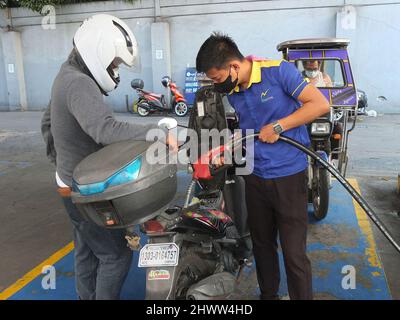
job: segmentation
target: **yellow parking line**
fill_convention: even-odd
[[[42,274],[43,267],[53,265],[64,257],[71,252],[74,248],[73,241],[58,251],[29,272],[6,289],[0,293],[0,300],[6,300],[24,287],[40,275]]]
[[[365,254],[368,258],[368,261],[371,267],[376,267],[382,270],[382,265],[378,256],[376,249],[376,243],[373,234],[370,221],[364,210],[360,206],[353,198],[353,202],[355,211],[359,226],[362,232],[365,236],[367,240],[367,246],[365,250]],[[347,179],[350,183],[356,190],[360,195],[361,193],[360,188],[356,179]],[[375,272],[374,276],[379,276],[379,274]]]

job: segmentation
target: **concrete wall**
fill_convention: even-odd
[[[45,31],[39,26],[31,27],[22,33],[23,37],[25,70],[29,105],[31,109],[39,109],[43,108],[43,103],[49,99],[52,82],[57,74],[61,65],[65,60],[72,49],[72,38],[79,24],[70,24],[58,25],[56,30],[51,30]],[[151,21],[142,19],[139,21],[133,19],[124,20],[131,28],[135,34],[140,47],[141,59],[140,70],[132,70],[123,67],[121,71],[121,83],[117,90],[113,92],[105,99],[118,111],[126,111],[126,100],[125,95],[130,95],[129,101],[133,102],[133,91],[130,86],[130,81],[135,78],[140,77],[144,79],[145,83],[151,86],[152,82],[151,55],[151,42],[146,40],[150,38],[150,31]],[[37,81],[42,78],[45,81]]]
[[[24,64],[23,60],[22,45],[21,32],[13,31],[2,33],[3,59],[3,64],[6,71],[5,73],[5,77],[7,88],[9,110],[27,110],[27,102],[25,80]]]
[[[6,72],[5,68],[3,51],[2,42],[0,38],[0,111],[8,110],[8,95],[6,78],[5,73]],[[1,38],[2,34],[0,31],[0,36]]]
[[[397,17],[400,17],[400,6],[389,0],[323,0],[277,0],[265,1],[243,0],[140,0],[132,4],[116,1],[107,1],[90,4],[65,6],[57,9],[57,21],[56,30],[43,30],[41,24],[42,18],[36,13],[23,9],[12,10],[13,25],[21,32],[28,104],[30,109],[42,109],[47,103],[52,82],[61,64],[72,48],[71,40],[75,31],[83,19],[97,12],[108,12],[124,19],[133,30],[138,40],[141,56],[141,70],[122,70],[121,75],[122,81],[120,87],[105,99],[118,111],[126,110],[126,94],[131,104],[135,96],[129,82],[138,76],[144,79],[146,89],[153,90],[153,84],[162,79],[153,79],[153,74],[158,76],[159,67],[153,61],[156,44],[152,43],[151,28],[154,21],[169,23],[170,49],[172,76],[179,86],[184,87],[184,73],[186,66],[194,66],[198,48],[213,30],[218,30],[230,34],[236,41],[244,54],[252,54],[272,58],[281,58],[275,47],[279,42],[296,38],[348,36],[351,40],[350,51],[356,82],[359,87],[367,92],[372,107],[383,112],[400,112],[400,90],[396,90],[400,85],[400,67],[396,62],[399,55],[400,24]],[[357,13],[356,30],[343,30],[338,27],[337,14],[345,3],[353,4]],[[4,27],[8,21],[4,19],[4,12],[0,13],[0,26]],[[0,65],[0,103],[5,90],[1,84],[1,62]],[[376,100],[377,96],[385,96],[388,100],[383,103]]]
[[[142,0],[133,6],[120,1],[104,2],[93,4],[63,6],[57,11],[56,22],[56,29],[43,29],[41,24],[43,19],[40,15],[25,9],[18,9],[12,10],[15,29],[21,32],[23,57],[25,69],[25,76],[28,104],[30,110],[40,110],[46,107],[49,100],[52,83],[62,64],[72,49],[72,40],[76,30],[84,19],[96,13],[108,12],[124,19],[133,31],[137,39],[141,56],[139,69],[134,70],[122,67],[121,74],[121,83],[117,90],[111,93],[105,100],[117,111],[126,111],[126,95],[128,95],[129,103],[133,103],[136,95],[130,85],[130,81],[135,78],[142,78],[151,90],[152,84],[151,29],[153,9],[147,9],[153,4],[152,0]],[[0,12],[0,24],[1,22],[1,15],[5,12]],[[3,25],[7,23],[3,17]]]
[[[335,8],[324,8],[317,11],[301,10],[287,10],[241,13],[206,15],[176,17],[168,19],[171,26],[172,70],[172,75],[181,85],[184,81],[186,65],[195,66],[195,59],[199,48],[212,31],[222,31],[230,35],[237,43],[243,54],[248,55],[252,54],[257,56],[275,59],[281,59],[281,55],[276,49],[277,44],[285,40],[308,37],[335,37],[336,12]],[[310,28],[309,24],[304,21],[311,21],[319,28]]]
[[[345,36],[351,40],[349,51],[352,62],[353,71],[357,86],[367,92],[370,105],[379,112],[394,113],[400,113],[400,63],[398,63],[398,57],[400,57],[400,4],[388,6],[363,6],[356,8],[357,11],[356,30],[351,31],[341,30],[339,36]],[[378,96],[383,96],[388,100],[384,101],[377,101]]]

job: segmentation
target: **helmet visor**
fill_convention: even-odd
[[[115,59],[117,64],[119,65],[121,70],[124,70],[124,72],[128,72],[130,74],[136,74],[141,73],[142,70],[141,63],[140,55],[138,54],[137,53],[133,66],[127,66],[121,59],[117,58]]]

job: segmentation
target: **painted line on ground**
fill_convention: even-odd
[[[71,242],[63,248],[58,251],[51,256],[22,277],[13,284],[6,289],[0,293],[0,300],[5,300],[7,299],[19,291],[35,279],[42,274],[43,267],[47,266],[51,266],[53,265],[63,258],[73,250],[75,245]]]
[[[369,218],[366,213],[356,201],[353,197],[353,202],[358,223],[361,230],[364,234],[368,242],[368,246],[365,250],[365,255],[368,256],[368,261],[372,267],[375,267],[381,269],[384,277],[387,283],[389,283],[385,274],[383,266],[382,266],[380,257],[378,256],[375,238],[374,237],[371,223]],[[353,178],[347,179],[357,192],[361,195],[361,190],[357,180]],[[375,272],[371,274],[376,277],[380,276],[379,272]],[[388,290],[391,296],[389,284],[388,286]]]

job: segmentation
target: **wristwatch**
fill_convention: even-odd
[[[275,133],[279,135],[280,134],[283,132],[283,128],[282,127],[278,122],[278,121],[275,122],[271,125],[273,125],[273,129]]]

